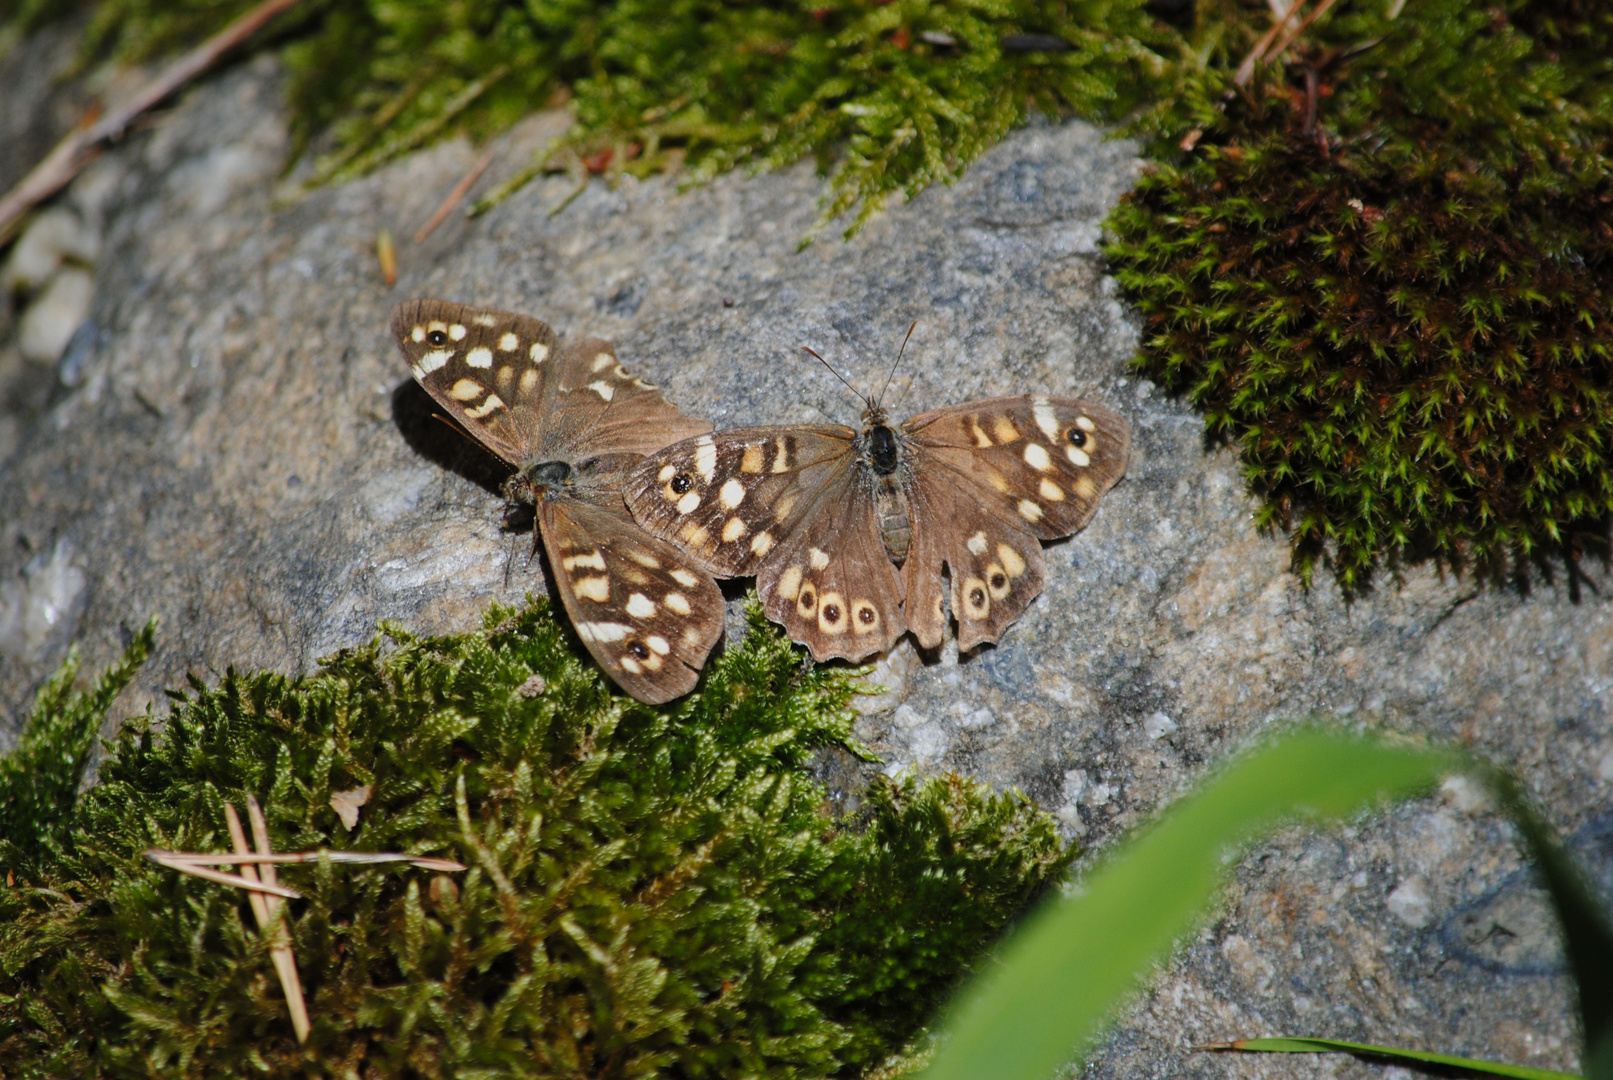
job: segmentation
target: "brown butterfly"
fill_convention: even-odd
[[[819,660],[835,656],[855,661],[887,649],[908,629],[925,649],[939,646],[945,630],[942,575],[948,569],[960,651],[995,640],[1043,588],[1042,541],[1065,536],[1086,525],[1100,496],[1125,473],[1130,435],[1125,419],[1109,409],[1067,397],[1021,395],[980,400],[926,412],[892,428],[881,405],[868,399],[861,432],[842,426],[753,427],[697,436],[650,455],[628,478],[623,493],[635,517],[648,532],[679,543],[695,562],[720,577],[755,575],[764,610]]]
[[[710,422],[683,416],[652,386],[622,368],[609,342],[584,338],[557,349],[555,333],[546,323],[523,315],[473,308],[438,300],[418,299],[399,304],[392,316],[393,335],[422,387],[482,444],[518,470],[504,485],[507,499],[532,505],[558,590],[576,632],[607,674],[636,700],[661,703],[689,692],[723,627],[724,601],[712,577],[675,546],[645,534],[628,514],[620,492],[626,475],[646,454],[712,428]]]

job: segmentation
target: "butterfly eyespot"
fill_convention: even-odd
[[[670,480],[670,486],[675,493],[682,494],[688,492],[692,487],[694,482],[691,476],[687,473],[679,473]]]
[[[650,650],[644,643],[635,641],[628,646],[628,651],[634,656],[641,660],[645,660],[649,658],[650,654]]]
[[[435,347],[440,347],[448,344],[449,338],[445,331],[441,330],[432,330],[425,336],[428,343]]]
[[[1087,434],[1078,427],[1072,427],[1067,434],[1067,438],[1070,444],[1078,448],[1085,446],[1088,440]]]
[[[993,590],[1000,590],[1005,588],[1007,584],[1007,576],[1003,573],[999,572],[991,576],[990,585]]]

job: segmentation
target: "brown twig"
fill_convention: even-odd
[[[472,169],[457,183],[426,223],[417,232],[413,238],[415,243],[421,243],[448,215],[452,210],[466,195],[470,189],[490,165],[494,159],[496,147],[489,147]]]
[[[455,860],[394,853],[336,851],[325,849],[291,853],[249,854],[197,853],[151,849],[144,854],[153,861],[172,866],[236,866],[246,864],[305,864],[327,859],[331,862],[362,865],[377,865],[398,862],[407,862],[419,868],[443,872],[460,872],[467,868]],[[285,895],[289,890],[284,890],[276,895]],[[293,894],[288,898],[298,898],[298,894]]]
[[[300,899],[302,894],[282,886],[267,886],[255,877],[248,879],[235,874],[211,869],[199,862],[183,858],[172,857],[185,854],[154,850],[146,851],[146,857],[161,866],[206,880],[231,886],[255,893],[269,893],[289,899]]]
[[[249,892],[249,901],[260,930],[270,941],[270,954],[286,999],[297,1041],[305,1043],[310,1029],[310,1023],[287,930],[277,918],[279,899],[256,892]],[[247,800],[258,855],[269,856],[271,852],[261,808],[249,793]],[[252,855],[233,804],[225,803],[227,823],[236,852],[243,855]],[[258,865],[242,864],[239,873],[247,880],[261,879],[267,885],[275,885],[273,863],[269,861]]]
[[[1265,56],[1273,43],[1296,16],[1305,0],[1293,0],[1284,15],[1275,21],[1271,27],[1260,39],[1240,64],[1234,76],[1233,83],[1240,88],[1246,86],[1252,77],[1256,66]]]
[[[265,0],[259,5],[168,67],[162,74],[129,99],[92,124],[68,135],[20,182],[0,200],[0,244],[8,241],[25,213],[64,186],[97,155],[99,143],[120,137],[135,118],[192,80],[276,16],[296,5],[301,0]]]

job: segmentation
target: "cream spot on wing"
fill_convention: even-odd
[[[434,350],[423,355],[417,365],[418,369],[428,374],[441,368],[454,354],[454,350]]]
[[[486,391],[486,387],[474,380],[467,378],[460,378],[448,391],[449,396],[458,401],[465,402],[480,398]]]
[[[670,610],[677,614],[685,616],[689,615],[692,609],[688,599],[681,593],[669,591],[663,599],[663,604]]]
[[[787,444],[785,439],[781,438],[777,442],[777,452],[770,471],[775,474],[787,472],[790,467]]]
[[[538,381],[538,375],[536,370],[528,369],[522,372],[519,382],[519,386],[520,392],[524,395],[529,395],[535,387]]]
[[[448,328],[448,324],[440,320],[431,320],[427,325],[427,329],[431,331],[441,331],[446,332]]]
[[[1049,479],[1044,478],[1040,481],[1039,494],[1045,499],[1051,502],[1062,502],[1065,497],[1063,490]]]
[[[466,327],[461,324],[452,324],[447,328],[447,332],[451,340],[458,341],[462,340],[466,337],[467,331]]]
[[[869,599],[858,599],[852,603],[852,628],[855,634],[862,635],[873,632],[878,629],[880,618],[876,607]]]
[[[549,349],[547,345],[541,341],[535,343],[530,347],[529,356],[530,361],[534,364],[540,364],[545,361],[549,353]]]
[[[849,619],[844,600],[838,592],[831,591],[823,594],[819,604],[818,625],[820,630],[826,633],[838,635],[845,632]]]
[[[1042,445],[1035,443],[1027,443],[1023,453],[1024,460],[1033,468],[1039,471],[1046,471],[1052,467],[1051,458],[1047,449]]]
[[[975,417],[971,416],[967,422],[970,433],[974,439],[977,448],[990,448],[995,444],[979,425]]]
[[[670,652],[670,646],[666,639],[658,635],[650,635],[645,638],[645,642],[652,651],[663,656]]]
[[[803,575],[802,567],[798,565],[792,565],[784,571],[779,580],[777,587],[778,594],[787,600],[793,600],[797,597]]]
[[[1036,424],[1050,440],[1056,440],[1059,436],[1059,425],[1055,412],[1046,397],[1035,397],[1033,401],[1033,414]]]
[[[985,554],[988,546],[987,538],[983,530],[977,532],[971,536],[967,542],[967,546],[970,552],[977,556],[981,556]]]
[[[987,468],[986,470],[986,478],[993,488],[999,492],[1006,494],[1009,490],[1009,485],[1007,479],[999,472],[994,469]]]
[[[776,519],[781,520],[786,519],[796,502],[796,496],[791,493],[778,499],[774,504],[773,509]]]
[[[507,408],[505,404],[498,395],[490,393],[481,406],[471,409],[467,409],[465,415],[473,419],[482,419],[496,410]]]
[[[648,586],[652,583],[653,579],[647,574],[635,567],[623,565],[617,568],[619,578],[633,585]]]
[[[589,384],[587,388],[593,390],[604,400],[608,402],[612,400],[614,396],[614,388],[604,381],[600,380]]]
[[[670,571],[670,575],[678,582],[687,588],[693,588],[698,584],[699,578],[694,574],[682,568],[675,568]]]
[[[1095,431],[1095,423],[1089,418],[1085,416],[1080,416],[1075,421],[1076,425],[1088,433]]]
[[[581,567],[603,571],[607,568],[603,556],[600,552],[596,551],[589,554],[567,556],[562,559],[562,566],[568,571]]]
[[[652,672],[660,670],[663,665],[662,657],[653,653],[642,661],[643,667]]]
[[[662,467],[657,474],[658,481],[664,483],[668,481],[676,474],[677,470],[676,466],[668,464]]]
[[[677,509],[680,514],[689,514],[699,507],[701,501],[698,492],[690,491],[682,496],[677,503]]]
[[[609,579],[603,576],[595,577],[590,576],[576,580],[573,584],[574,591],[581,597],[596,602],[602,603],[609,600]]]
[[[743,484],[736,479],[729,478],[719,491],[719,500],[725,509],[734,509],[744,500],[745,490]]]
[[[1007,596],[1011,589],[1009,578],[1003,567],[996,563],[992,563],[987,567],[986,575],[987,587],[992,600],[1001,600]]]
[[[679,536],[688,546],[698,548],[703,546],[708,536],[707,528],[694,522],[688,522],[679,530]]]
[[[657,610],[657,605],[642,593],[632,593],[626,606],[627,613],[636,618],[647,618],[655,614]]]
[[[513,352],[518,350],[520,344],[518,336],[512,332],[507,332],[501,336],[498,345],[500,350],[506,352]]]
[[[964,583],[961,591],[964,611],[972,620],[983,620],[989,615],[991,602],[985,582],[977,577],[970,577]]]
[[[997,547],[997,554],[1008,574],[1012,577],[1020,576],[1025,572],[1027,565],[1024,559],[1012,548],[1004,543],[999,543]]]
[[[587,641],[614,642],[622,640],[632,630],[628,625],[614,622],[580,622],[577,625],[579,636]]]
[[[415,325],[412,330],[410,336],[413,341],[417,343],[423,343],[425,336],[425,328],[419,325]]]
[[[492,364],[492,351],[485,347],[477,347],[469,350],[466,355],[466,363],[470,366],[476,368],[490,368]]]
[[[476,324],[485,327],[493,327],[498,321],[496,317],[487,313],[481,313],[474,316],[471,321]]]
[[[743,453],[740,467],[742,472],[755,474],[761,472],[764,464],[764,454],[761,446],[748,446]]]
[[[1075,493],[1080,497],[1084,499],[1090,499],[1094,497],[1097,491],[1095,484],[1089,477],[1083,476],[1077,479],[1073,486]]]
[[[623,654],[620,658],[621,667],[626,670],[635,675],[642,673],[642,667],[632,656]]]
[[[591,371],[596,373],[606,368],[610,367],[616,363],[615,357],[607,353],[598,353],[591,364]]]
[[[507,392],[514,381],[514,368],[507,364],[499,367],[496,373],[496,380],[499,387]]]
[[[743,537],[748,532],[748,526],[737,516],[729,518],[723,528],[721,535],[723,541],[731,543]]]
[[[688,647],[693,648],[700,646],[701,641],[701,629],[697,626],[691,626],[683,633],[683,640]]]
[[[1082,467],[1086,467],[1090,465],[1090,457],[1085,451],[1079,448],[1071,446],[1066,448],[1066,455],[1069,460],[1076,465]]]
[[[999,443],[1004,444],[1010,443],[1018,439],[1022,434],[1007,415],[999,415],[993,419],[993,432]]]
[[[697,440],[696,455],[696,469],[709,484],[714,478],[717,456],[717,451],[710,436],[702,436]]]
[[[775,542],[768,531],[763,531],[753,537],[749,549],[758,557],[765,556]]]
[[[626,557],[635,563],[648,569],[660,569],[662,565],[661,561],[654,555],[649,552],[629,547],[625,552]],[[603,570],[603,564],[598,568]]]
[[[1039,521],[1043,515],[1043,511],[1040,505],[1029,499],[1021,499],[1017,506],[1018,513],[1028,521],[1033,522]]]
[[[809,549],[809,561],[812,569],[816,570],[820,570],[826,567],[829,563],[829,556],[819,548],[813,547]]]

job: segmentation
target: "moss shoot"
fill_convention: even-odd
[[[418,1076],[810,1077],[860,1074],[904,1051],[937,1002],[1012,916],[1071,859],[1047,818],[1015,795],[994,795],[958,778],[875,783],[850,817],[835,815],[809,767],[815,750],[847,739],[852,684],[841,670],[814,669],[755,612],[746,639],[710,665],[702,691],[678,704],[652,709],[611,694],[541,605],[491,613],[484,632],[420,639],[391,628],[371,644],[335,655],[311,678],[231,672],[215,687],[195,681],[164,715],[128,725],[109,749],[95,786],[77,795],[83,752],[150,639],[90,691],[72,695],[68,669],[41,693],[25,742],[3,767],[8,789],[29,769],[55,778],[3,803],[0,855],[11,881],[0,894],[0,1056],[9,1077],[285,1075]],[[290,904],[290,931],[314,1026],[306,1046],[295,1041],[267,953],[242,893],[152,865],[144,849],[229,850],[222,806],[250,793],[263,802],[275,850],[392,850],[457,858],[470,869],[454,876],[407,868],[283,867],[280,879],[306,896]],[[371,785],[357,828],[348,833],[330,804],[331,793]]]

